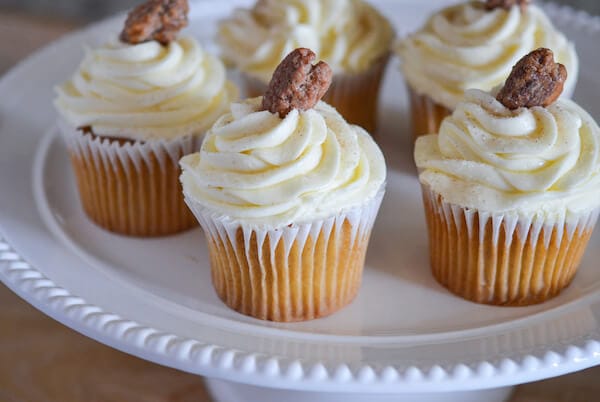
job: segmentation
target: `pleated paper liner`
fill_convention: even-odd
[[[428,226],[431,269],[437,281],[454,293],[471,301],[488,304],[518,306],[540,303],[557,295],[570,284],[576,272],[598,217],[599,209],[573,216],[567,214],[548,223],[538,216],[528,217],[507,214],[483,212],[446,203],[440,195],[423,186],[423,196]]]
[[[376,197],[363,205],[322,220],[272,229],[263,228],[215,214],[187,196],[186,201],[198,219],[207,239],[210,258],[213,284],[218,295],[226,305],[239,312],[259,319],[286,322],[309,320],[329,315],[350,303],[356,295],[361,283],[364,261],[370,235],[383,195],[382,190]]]
[[[349,123],[361,126],[374,137],[377,127],[377,115],[379,100],[379,92],[381,84],[389,58],[388,54],[376,62],[367,71],[356,74],[338,74],[333,77],[332,84],[322,100],[334,107]],[[267,85],[255,78],[243,74],[247,97],[251,98],[264,95]]]
[[[182,156],[197,150],[199,140],[191,136],[169,140],[153,140],[145,142],[101,137],[89,132],[73,129],[63,122],[58,124],[66,141],[77,183],[81,204],[88,217],[101,227],[113,232],[126,235],[147,237],[169,235],[189,229],[197,225],[197,221],[184,203],[179,177],[180,171],[178,161]]]
[[[430,134],[437,134],[444,118],[450,115],[453,112],[446,107],[435,102],[428,96],[419,94],[411,88],[409,84],[407,83],[410,99],[410,106],[413,128],[413,139],[416,140],[420,136]]]

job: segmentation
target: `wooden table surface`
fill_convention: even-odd
[[[163,367],[128,355],[110,348],[83,336],[65,327],[34,309],[0,284],[0,402],[211,402],[200,377]],[[0,10],[0,37],[16,39],[0,41],[0,74],[33,50],[74,28],[73,24],[36,19]],[[592,402],[600,399],[600,367],[558,378],[519,386],[510,402]]]

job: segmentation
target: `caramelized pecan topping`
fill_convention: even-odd
[[[540,48],[530,53],[521,59],[513,68],[504,86],[497,95],[497,100],[508,108],[513,110],[521,107],[548,106],[558,99],[563,90],[564,84],[567,78],[567,71],[564,65],[554,62],[553,53],[550,49],[544,48]]]
[[[188,25],[188,20],[187,16],[189,9],[188,0],[149,0],[130,11],[120,36],[120,41],[131,44],[137,44],[153,40],[159,41],[162,45],[166,45],[175,39],[181,29]]]
[[[273,113],[278,113],[283,119],[292,109],[306,110],[314,107],[327,91],[331,83],[333,73],[328,64],[322,61],[314,65],[310,64],[316,59],[315,53],[305,48],[298,48],[285,57],[275,70],[267,90],[262,101],[262,108]]]

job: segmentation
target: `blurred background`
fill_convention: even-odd
[[[136,0],[0,0],[0,7],[16,11],[24,12],[46,17],[48,16],[86,22],[93,21],[126,9],[127,9],[141,1]],[[585,9],[596,14],[600,14],[600,1],[596,0],[558,0],[554,2],[571,5],[578,8]]]
[[[69,31],[89,23],[129,9],[143,0],[0,0],[0,37],[13,39],[0,43],[0,75],[18,61],[23,58],[33,50]],[[553,0],[557,3],[568,5],[584,10],[595,15],[600,15],[600,0]]]

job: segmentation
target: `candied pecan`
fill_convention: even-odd
[[[262,108],[276,114],[283,118],[293,109],[306,110],[312,108],[324,95],[330,86],[333,74],[331,69],[327,63],[321,61],[315,65],[311,64],[316,57],[315,53],[305,48],[298,48],[288,54],[278,66],[275,71],[262,101]]]
[[[562,93],[564,84],[567,78],[567,71],[564,65],[554,62],[553,53],[550,49],[544,48],[540,48],[530,53],[521,59],[513,68],[504,86],[497,95],[497,100],[508,108],[513,110],[522,107],[547,106],[553,103]]]
[[[177,37],[178,32],[188,24],[187,16],[189,9],[188,0],[149,0],[130,11],[119,39],[125,43],[136,44],[154,40],[159,41],[162,45],[166,45]]]
[[[502,8],[507,10],[511,8],[511,7],[515,5],[519,5],[522,11],[524,11],[531,0],[486,0],[485,6],[487,10],[492,10],[498,8]]]

